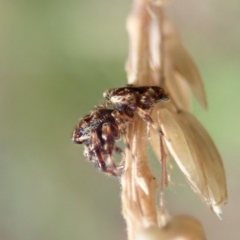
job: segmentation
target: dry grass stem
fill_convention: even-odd
[[[128,137],[132,150],[126,152],[125,165],[125,172],[121,178],[122,190],[122,203],[123,215],[127,223],[128,235],[128,240],[139,239],[178,239],[206,239],[203,229],[197,220],[187,216],[169,217],[164,202],[164,195],[165,189],[168,185],[169,174],[167,168],[170,156],[173,157],[191,186],[218,216],[220,212],[220,205],[225,203],[227,199],[226,180],[224,169],[221,158],[213,142],[207,132],[194,116],[190,115],[190,90],[192,91],[202,106],[207,109],[207,102],[203,83],[197,67],[183,46],[176,30],[164,14],[163,5],[166,1],[134,0],[133,9],[127,20],[127,28],[129,36],[129,56],[126,64],[126,68],[129,84],[133,84],[138,86],[157,85],[164,88],[169,94],[171,102],[158,104],[151,112],[151,116],[155,124],[162,129],[164,135],[160,136],[156,129],[150,128],[150,139],[148,139],[147,124],[136,115],[133,121],[128,127]],[[157,186],[156,179],[150,169],[146,145],[149,140],[161,164],[161,183]],[[160,193],[160,198],[156,202],[157,188]]]
[[[134,2],[133,9],[127,20],[127,28],[129,36],[129,56],[126,64],[126,68],[128,80],[128,84],[145,85],[151,85],[153,82],[151,74],[151,67],[149,63],[149,56],[150,52],[149,45],[149,38],[147,37],[149,34],[149,26],[151,19],[147,6],[147,0],[139,0]]]
[[[131,124],[129,127],[129,131],[128,135],[131,143],[132,153],[136,156],[136,160],[132,158],[132,154],[128,151],[126,154],[126,161],[125,170],[124,174],[121,179],[122,187],[122,193],[123,215],[127,222],[128,228],[128,239],[135,239],[136,232],[142,227],[148,227],[152,225],[157,225],[157,212],[156,197],[157,183],[155,178],[151,172],[148,161],[146,145],[146,138],[141,137],[146,135],[146,124],[142,121],[140,119],[136,119],[136,124]]]

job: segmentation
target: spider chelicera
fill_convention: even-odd
[[[102,95],[107,99],[104,103],[98,106],[87,115],[81,119],[74,131],[72,139],[75,143],[84,144],[85,149],[84,154],[86,158],[96,164],[100,170],[110,175],[117,176],[121,176],[124,167],[122,163],[118,164],[113,160],[113,153],[123,153],[123,150],[116,145],[116,141],[122,137],[127,149],[131,152],[131,147],[127,135],[127,125],[133,118],[135,114],[139,115],[142,119],[148,123],[162,135],[163,134],[160,128],[156,125],[147,111],[151,109],[155,105],[161,101],[168,101],[168,96],[162,88],[155,86],[139,86],[128,85],[124,87],[109,89]]]

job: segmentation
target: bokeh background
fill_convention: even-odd
[[[72,131],[79,118],[103,100],[101,95],[105,89],[126,84],[124,65],[127,55],[127,35],[125,29],[125,19],[131,8],[131,1],[127,0],[47,0],[43,1],[25,0],[0,0],[0,158],[0,240],[119,240],[126,239],[126,228],[121,215],[119,182],[100,173],[83,158],[82,147],[74,145],[70,140]],[[240,191],[239,159],[240,155],[240,99],[239,95],[240,83],[240,2],[232,0],[174,0],[167,8],[169,16],[174,21],[181,33],[184,44],[196,61],[205,82],[209,105],[209,109],[206,113],[193,99],[193,112],[211,134],[223,157],[228,179],[229,203],[224,208],[223,221],[218,220],[187,185],[176,167],[173,172],[173,179],[180,179],[168,192],[167,198],[168,208],[171,214],[190,214],[198,218],[204,226],[210,240],[240,239],[240,209],[239,205]]]

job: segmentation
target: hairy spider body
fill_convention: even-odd
[[[136,113],[145,121],[150,124],[153,128],[159,132],[159,134],[163,135],[161,130],[154,122],[151,117],[146,110],[148,110],[161,101],[168,101],[169,99],[166,93],[163,88],[156,86],[143,86],[137,87],[132,85],[128,85],[125,87],[109,89],[102,95],[111,103],[112,107],[123,114],[125,114],[131,118]]]
[[[120,112],[128,110],[131,111],[137,111],[137,108],[140,108],[144,110],[147,110],[151,108],[156,104],[161,101],[166,101],[168,100],[168,96],[163,89],[157,86],[142,86],[138,87],[131,85],[127,85],[126,87],[116,88],[110,89],[104,92],[103,96],[109,101],[110,101],[113,107]]]
[[[128,151],[130,151],[134,159],[135,157],[131,151],[131,147],[127,135],[127,126],[134,114],[138,114],[143,120],[150,124],[162,135],[161,129],[155,125],[152,119],[146,110],[149,110],[160,101],[167,101],[168,97],[162,88],[155,86],[150,86],[136,87],[132,85],[127,85],[126,87],[116,88],[107,90],[104,95],[107,101],[97,107],[82,119],[81,119],[73,133],[73,141],[78,144],[84,144],[85,149],[84,154],[86,158],[96,164],[99,169],[104,172],[111,175],[118,176],[122,175],[122,164],[116,164],[113,158],[113,152],[119,153],[123,153],[122,149],[116,146],[116,141],[122,137]]]

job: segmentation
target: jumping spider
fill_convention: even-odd
[[[155,105],[161,101],[168,101],[168,96],[162,88],[155,86],[145,86],[137,87],[132,85],[128,85],[125,87],[109,89],[102,95],[107,99],[104,103],[98,106],[82,119],[80,121],[73,133],[73,141],[79,144],[84,144],[85,148],[84,153],[85,157],[90,161],[94,162],[101,171],[114,176],[121,176],[123,167],[122,164],[116,164],[113,158],[113,153],[124,153],[116,144],[116,141],[122,137],[127,149],[131,151],[130,143],[127,137],[127,125],[134,116],[137,113],[142,119],[148,123],[162,135],[163,134],[160,128],[154,124],[152,119],[146,110],[150,110]]]

